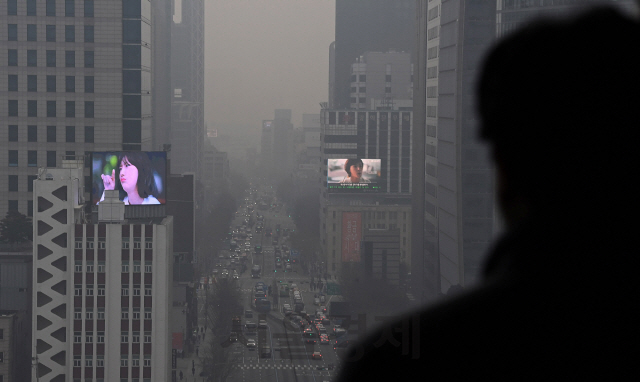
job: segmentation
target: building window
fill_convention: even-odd
[[[27,75],[27,91],[30,92],[37,92],[37,75]],[[16,82],[16,88],[17,86],[17,80]]]
[[[84,28],[84,42],[87,43],[93,43],[94,41],[94,26],[92,25],[85,25]]]
[[[68,118],[75,118],[75,101],[66,101],[65,104],[65,116]]]
[[[8,116],[12,117],[13,116],[17,117],[19,113],[18,101],[16,100],[8,100]]]
[[[129,271],[129,265],[128,261],[123,261],[122,264],[122,273],[128,273]]]
[[[56,16],[56,5],[55,0],[46,0],[46,16]]]
[[[65,51],[65,67],[75,67],[75,51]]]
[[[74,17],[75,15],[75,0],[65,0],[65,16],[68,17]]]
[[[84,0],[84,17],[94,17],[94,0]]]
[[[85,118],[94,118],[94,102],[92,101],[85,101],[84,105],[85,107]]]
[[[85,338],[85,342],[88,343],[93,343],[93,333],[91,332],[86,332]]]
[[[37,126],[35,125],[28,125],[27,130],[27,137],[28,142],[37,142]]]
[[[68,92],[75,92],[75,76],[66,76],[65,79],[65,91]]]
[[[92,356],[87,355],[85,360],[85,366],[88,367],[92,367],[93,362],[92,361]],[[88,336],[87,338],[89,338]]]
[[[65,42],[75,42],[75,26],[73,25],[65,25]]]
[[[140,273],[141,271],[141,266],[140,261],[134,261],[133,270],[134,273]]]
[[[128,359],[126,358],[121,358],[121,367],[128,367]],[[122,357],[127,357],[124,355],[122,355]],[[125,342],[124,340],[123,342]]]
[[[17,66],[18,64],[18,54],[17,49],[8,49],[8,66]]]
[[[46,41],[49,42],[55,42],[56,40],[56,25],[46,25]]]
[[[46,91],[49,92],[56,92],[56,76],[54,75],[47,75],[46,78]]]
[[[47,117],[56,117],[57,114],[56,109],[57,108],[56,101],[47,101]]]
[[[93,273],[94,271],[94,262],[90,260],[88,261],[87,262],[87,272],[89,273]],[[93,248],[93,242],[89,240],[92,240],[92,238],[88,238],[87,240],[88,248]]]
[[[93,296],[94,294],[94,290],[93,285],[87,285],[87,296]]]
[[[94,243],[93,238],[87,238],[87,249],[94,249]],[[91,261],[91,272],[93,272],[93,264]]]
[[[140,332],[138,332],[134,331],[132,335],[132,342],[135,343],[140,343]]]
[[[122,333],[121,331],[121,341],[122,343],[126,343],[129,342],[128,333],[127,331],[123,331]]]
[[[145,308],[144,317],[144,319],[151,319],[151,308]]]
[[[121,290],[121,295],[124,296],[129,296],[129,292],[128,285],[123,285],[122,289]],[[125,314],[123,311],[123,315]]]
[[[122,238],[122,249],[129,249],[129,238]]]
[[[47,151],[47,167],[54,168],[56,167],[56,151]]]
[[[121,313],[121,319],[126,320],[130,319],[129,318],[129,314],[128,309],[127,307],[123,307]]]
[[[98,286],[98,296],[105,296],[105,285],[103,284],[99,285]]]
[[[18,151],[16,150],[9,150],[8,155],[9,153],[9,159],[8,163],[9,167],[17,167],[18,165]]]
[[[141,249],[141,238],[134,238],[134,249]]]
[[[146,331],[145,333],[144,331],[144,342],[147,343],[151,343],[151,333],[150,331]]]
[[[27,50],[27,66],[32,67],[36,67],[37,65],[37,51],[35,50]]]
[[[11,141],[17,142],[18,140],[18,125],[9,125],[8,128],[8,140]]]
[[[94,143],[94,127],[92,126],[85,126],[85,143]]]
[[[97,332],[97,343],[104,343],[104,332]]]
[[[82,261],[75,261],[75,265],[74,268],[75,272],[82,272]],[[82,247],[82,242],[80,238],[76,238],[75,243],[75,248],[77,249]]]
[[[18,33],[17,24],[8,24],[8,41],[17,41],[18,39]]]
[[[144,361],[143,359],[144,364],[142,364],[146,367],[150,367],[151,365],[151,360],[149,355],[144,355]]]
[[[147,273],[151,273],[152,271],[152,263],[149,261],[145,261],[145,272]]]
[[[360,76],[359,74],[359,82],[366,82],[366,75],[361,74]]]
[[[94,93],[94,76],[85,76],[85,85],[84,92],[87,93]]]
[[[35,24],[28,24],[27,27],[27,41],[37,41],[37,25]]]
[[[36,16],[36,0],[27,0],[27,16]]]
[[[17,15],[17,0],[8,0],[7,3],[7,14],[10,15]]]
[[[66,142],[71,143],[75,142],[75,127],[73,126],[66,126],[66,130],[65,128],[66,134]]]
[[[153,247],[153,239],[151,238],[145,238],[145,249],[152,249]]]
[[[99,238],[98,245],[98,249],[105,249],[106,247],[106,242],[104,238]],[[104,262],[102,262],[103,264],[104,266]]]
[[[29,150],[28,153],[28,167],[36,167],[38,166],[37,159],[37,151],[33,150]]]
[[[140,296],[141,290],[140,285],[134,285],[133,290],[133,295],[136,296]]]
[[[98,320],[104,320],[105,318],[105,312],[104,308],[98,308],[97,317]]]
[[[49,67],[56,67],[56,51],[54,50],[47,50],[46,53],[46,66]]]
[[[99,261],[98,264],[98,272],[100,273],[104,273],[105,271],[105,262],[103,261]],[[99,250],[102,242],[103,243],[105,242],[103,241],[99,241]],[[104,249],[103,247],[102,249]]]
[[[94,51],[85,51],[84,54],[84,67],[87,68],[94,68]]]
[[[81,337],[81,332],[74,332],[74,343],[81,343],[82,338]]]
[[[37,101],[35,100],[28,100],[27,103],[27,109],[28,111],[27,116],[30,117],[37,117]]]
[[[47,142],[56,142],[56,126],[47,126]]]
[[[8,75],[8,91],[18,91],[18,76],[16,75]]]
[[[151,296],[152,294],[152,289],[151,285],[145,285],[145,296]]]
[[[18,175],[8,175],[8,191],[13,192],[17,192],[18,190]]]
[[[81,320],[82,318],[82,308],[75,308],[74,313],[74,319],[77,320]]]
[[[74,367],[81,367],[81,356],[77,355],[78,356],[74,356],[74,362],[73,360]]]
[[[140,318],[140,308],[133,308],[133,319],[135,320],[139,320]]]

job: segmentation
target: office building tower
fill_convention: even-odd
[[[206,127],[204,121],[204,0],[184,0],[176,5],[181,4],[181,18],[176,20],[173,24],[171,35],[171,82],[173,87],[171,134],[170,138],[172,155],[171,172],[177,174],[192,172],[199,178],[201,175],[204,152],[204,141],[206,137]]]
[[[336,0],[335,45],[330,46],[330,52],[334,52],[330,65],[335,70],[329,72],[334,74],[328,83],[333,84],[333,96],[329,97],[329,108],[336,109],[347,109],[351,107],[351,80],[351,66],[364,52],[412,52],[415,47],[415,0]]]
[[[39,167],[56,168],[64,157],[81,157],[92,151],[127,150],[150,150],[152,143],[153,65],[151,1],[147,0],[126,1],[114,0],[65,0],[27,1],[9,0],[4,2],[0,17],[0,38],[3,48],[0,52],[0,113],[2,120],[0,127],[0,216],[4,217],[8,210],[15,210],[29,216],[33,215],[33,183]],[[89,182],[88,167],[79,179]]]

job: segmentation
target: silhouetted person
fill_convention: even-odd
[[[635,139],[640,128],[640,25],[614,10],[596,9],[566,21],[539,21],[500,40],[485,59],[478,90],[481,137],[490,144],[497,171],[497,194],[507,230],[494,247],[485,264],[483,278],[479,285],[379,328],[348,352],[338,381],[423,381],[626,380],[637,378],[640,364],[637,360],[640,331],[638,324],[638,223],[637,194],[638,154],[640,141]]]

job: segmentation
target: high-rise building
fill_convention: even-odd
[[[350,109],[389,109],[412,110],[412,69],[411,54],[403,52],[365,52],[352,64],[351,77]]]
[[[417,230],[412,245],[412,275],[416,287],[424,291],[423,299],[430,299],[456,285],[464,287],[473,284],[479,274],[483,259],[501,228],[500,219],[495,203],[494,176],[487,149],[478,139],[479,120],[475,112],[476,102],[475,96],[476,82],[484,55],[495,38],[503,36],[536,16],[561,16],[582,8],[586,3],[610,3],[629,9],[632,1],[609,1],[577,2],[486,0],[478,1],[456,0],[418,0],[417,5],[418,44],[414,61],[414,113],[415,120],[413,162],[417,165],[414,169],[413,200],[414,211],[425,211],[421,216],[414,215],[413,227]]]
[[[106,191],[104,200],[100,202],[97,223],[93,224],[85,219],[80,201],[83,186],[78,180],[83,168],[63,161],[63,168],[41,169],[34,183],[34,270],[32,342],[33,382],[87,380],[120,381],[124,380],[165,381],[171,379],[171,344],[169,313],[172,299],[173,221],[171,216],[148,217],[141,220],[124,220],[125,204],[118,199],[118,191]]]
[[[324,262],[327,274],[337,276],[343,262],[360,261],[360,249],[349,248],[349,240],[357,246],[366,228],[388,230],[400,229],[399,237],[401,250],[400,262],[410,265],[411,222],[411,150],[412,116],[411,111],[389,110],[344,110],[322,109],[320,120],[321,124],[320,145],[321,154],[320,193],[320,238],[323,256],[319,261]],[[378,192],[331,192],[328,188],[328,159],[346,159],[344,158],[380,159],[380,166],[378,176],[380,180]]]
[[[263,175],[268,177],[273,181],[277,182],[292,176],[293,162],[294,158],[293,125],[291,122],[291,109],[274,109],[274,120],[265,120],[262,122],[261,141],[261,166],[263,170]]]
[[[152,36],[152,6],[149,0],[124,1],[114,0],[23,1],[9,0],[4,2],[0,15],[0,39],[3,43],[0,53],[0,114],[3,120],[0,129],[0,216],[4,216],[8,210],[16,210],[29,216],[33,215],[33,183],[39,167],[56,168],[65,156],[82,156],[91,151],[126,150],[150,150],[152,143],[153,65]],[[88,180],[89,169],[79,178]]]
[[[206,127],[204,121],[204,0],[183,0],[175,5],[181,4],[180,19],[175,20],[171,34],[171,80],[173,91],[171,129],[172,173],[178,174],[189,172],[195,173],[197,178],[201,178],[202,164],[204,153],[204,141],[206,137]]]
[[[330,48],[330,52],[334,52],[333,59],[329,65],[334,67],[333,76],[328,82],[333,85],[334,94],[329,97],[329,108],[338,109],[345,109],[350,108],[351,66],[364,52],[387,52],[392,50],[398,52],[412,52],[415,47],[415,0],[336,0],[335,45]]]

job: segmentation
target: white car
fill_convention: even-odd
[[[250,349],[248,350],[255,350],[255,349],[257,346],[256,340],[254,339],[248,339],[247,342],[246,346]]]
[[[266,329],[268,327],[267,322],[266,320],[259,320],[258,326],[259,328]]]

